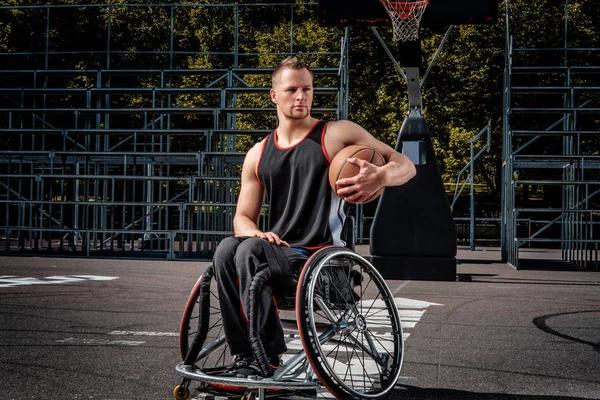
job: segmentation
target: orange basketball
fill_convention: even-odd
[[[374,149],[364,145],[352,145],[344,148],[337,153],[332,160],[329,169],[329,180],[332,190],[337,193],[337,189],[336,181],[340,179],[356,176],[360,171],[360,168],[352,164],[347,162],[347,158],[356,158],[364,160],[377,166],[383,166],[386,162],[382,155]],[[366,201],[369,202],[377,198],[383,190],[382,188]]]

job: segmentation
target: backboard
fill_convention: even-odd
[[[498,0],[430,0],[422,19],[421,26],[456,25],[467,24],[490,24],[498,18]],[[384,7],[379,0],[318,0],[318,23],[322,26],[382,26],[391,24],[389,17]]]

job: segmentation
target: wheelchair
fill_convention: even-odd
[[[174,368],[183,381],[173,389],[175,400],[189,399],[191,382],[199,382],[197,398],[212,399],[236,399],[249,400],[273,398],[292,399],[297,398],[382,399],[392,391],[399,377],[404,354],[403,331],[397,307],[389,287],[376,269],[364,258],[347,247],[330,246],[315,252],[304,265],[294,290],[285,289],[278,291],[273,288],[288,349],[278,370],[270,370],[257,327],[249,320],[249,335],[255,357],[267,377],[238,378],[220,375],[234,364],[226,341],[221,320],[213,267],[209,266],[195,284],[185,306],[180,325],[179,345],[182,361]]]

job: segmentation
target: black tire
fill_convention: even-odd
[[[212,266],[211,265],[195,284],[187,300],[180,323],[179,344],[181,356],[185,363],[190,365],[194,364],[205,373],[218,372],[228,368],[233,362],[225,338],[219,305],[216,284],[213,278]]]
[[[343,247],[329,247],[315,253],[307,262],[299,279],[296,297],[296,310],[299,333],[307,357],[314,371],[326,388],[339,399],[382,399],[391,392],[400,374],[403,356],[403,333],[397,308],[393,297],[385,281],[374,267],[362,257]]]

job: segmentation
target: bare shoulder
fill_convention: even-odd
[[[345,137],[357,135],[368,134],[366,130],[359,125],[351,121],[347,120],[339,120],[328,123],[327,128],[327,133],[328,135]]]
[[[326,130],[325,141],[325,146],[329,157],[333,157],[338,151],[347,146],[357,144],[363,144],[377,147],[377,142],[371,134],[359,125],[349,120],[339,120],[328,123]]]
[[[263,139],[255,144],[254,145],[247,153],[244,162],[244,167],[249,166],[255,166],[259,159],[261,155],[264,142],[267,139]]]

